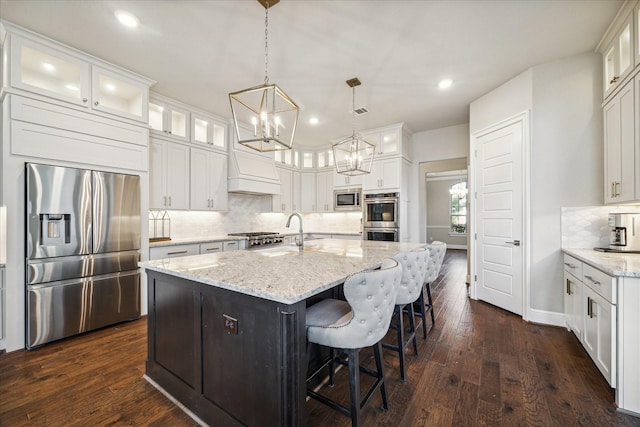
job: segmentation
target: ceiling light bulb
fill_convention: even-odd
[[[452,84],[453,83],[452,79],[442,79],[438,84],[439,88],[441,89],[445,89],[449,88]]]
[[[50,63],[45,62],[44,64],[43,62],[43,68],[48,71],[51,72],[55,71],[55,67]]]
[[[139,25],[139,19],[134,15],[128,12],[122,10],[118,10],[114,13],[119,22],[124,26],[128,28],[137,28]]]
[[[313,125],[317,125],[319,122],[318,118],[316,117],[311,117],[309,120],[309,124]]]
[[[115,91],[116,87],[114,84],[109,83],[105,85],[105,87],[107,90],[112,92]]]

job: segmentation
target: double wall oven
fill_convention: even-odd
[[[364,196],[363,217],[363,230],[364,240],[389,241],[395,242],[399,241],[399,193],[380,193],[378,194],[367,194]]]

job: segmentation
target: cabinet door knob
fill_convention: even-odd
[[[82,102],[85,103],[87,103],[88,99],[86,98],[82,98]]]
[[[619,76],[615,76],[610,80],[610,84],[614,84],[614,83],[618,82],[619,78]]]
[[[100,105],[99,104],[99,101],[95,101],[94,104],[96,106]]]

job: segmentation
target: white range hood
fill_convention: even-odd
[[[280,182],[274,160],[271,155],[267,156],[256,153],[255,154],[234,149],[229,149],[229,165],[228,192],[233,193],[237,193],[263,195],[269,195],[280,194]]]

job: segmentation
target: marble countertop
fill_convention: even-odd
[[[563,252],[591,265],[596,268],[612,276],[633,277],[640,277],[640,254],[626,254],[606,252],[601,252],[590,249],[585,249],[563,248]]]
[[[305,250],[301,253],[296,246],[280,246],[263,250],[223,252],[141,262],[138,265],[147,269],[218,287],[283,303],[292,304],[331,288],[343,282],[350,274],[379,267],[383,259],[394,256],[397,252],[411,250],[424,245],[420,243],[408,243],[331,239],[321,239],[305,242]]]

